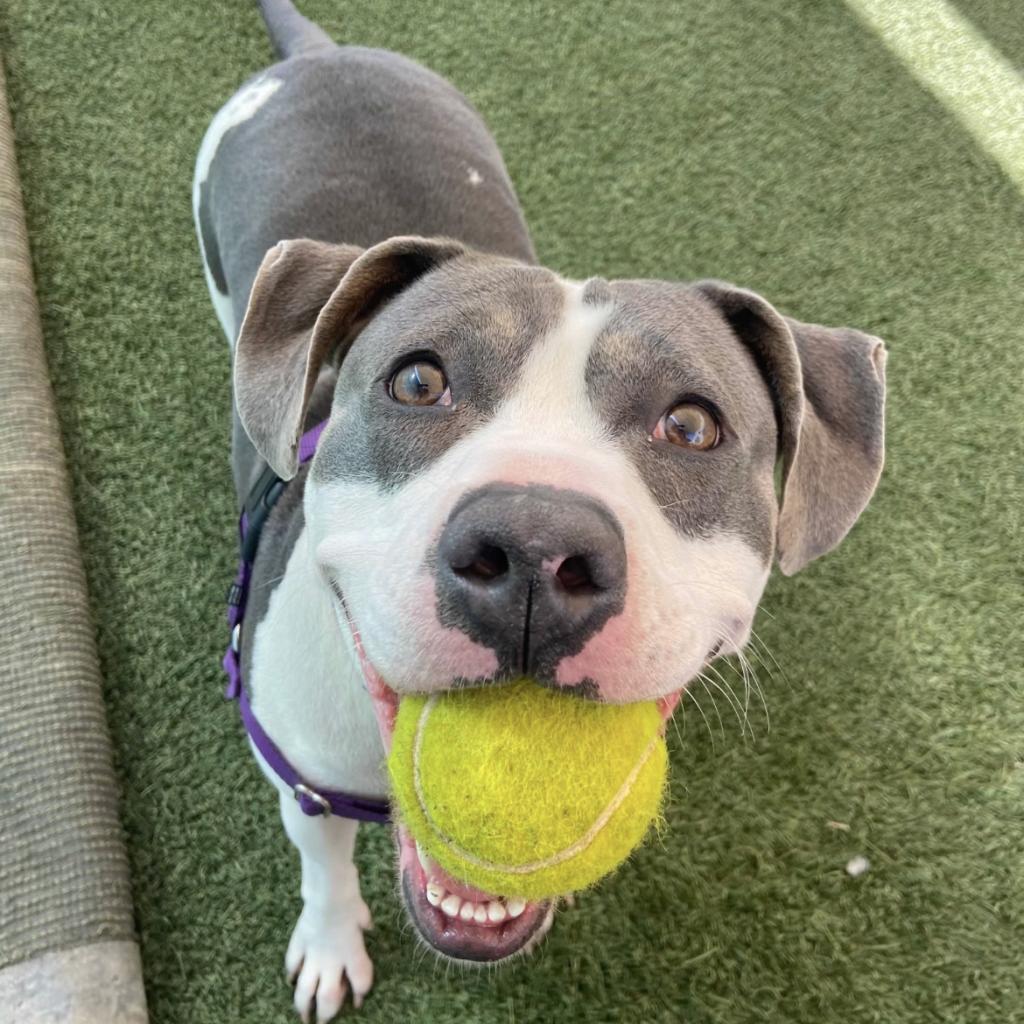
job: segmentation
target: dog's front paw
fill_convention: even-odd
[[[285,957],[285,967],[288,978],[295,983],[294,1005],[303,1022],[310,1022],[315,1009],[315,1020],[320,1024],[331,1020],[341,1008],[349,991],[355,1008],[360,1007],[373,982],[373,966],[364,946],[363,931],[371,926],[370,912],[361,899],[356,902],[328,912],[307,905],[303,910],[293,932]]]

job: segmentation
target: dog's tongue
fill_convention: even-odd
[[[391,741],[394,731],[399,701],[398,694],[387,685],[365,655],[357,634],[355,634],[356,648],[360,661],[367,690],[371,698],[373,708],[386,755],[390,753]]]

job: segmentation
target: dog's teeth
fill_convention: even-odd
[[[425,892],[427,901],[433,906],[439,908],[446,916],[479,925],[492,924],[500,924],[508,919],[517,918],[525,911],[526,903],[521,900],[511,900],[506,903],[499,900],[478,903],[468,900],[464,900],[456,894],[447,892],[441,883],[431,880],[426,883]]]
[[[416,850],[419,861],[424,871],[430,871],[430,865],[429,860],[421,848],[418,842],[416,844]]]

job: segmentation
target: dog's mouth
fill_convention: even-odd
[[[451,959],[475,963],[497,964],[517,955],[528,953],[541,939],[550,927],[554,914],[554,901],[528,901],[509,899],[473,888],[454,879],[421,851],[417,843],[402,825],[396,827],[400,885],[409,915],[421,939],[435,951]]]
[[[396,823],[395,832],[398,857],[399,887],[417,933],[424,943],[442,956],[462,962],[497,964],[519,955],[526,955],[541,941],[553,922],[558,899],[527,901],[484,892],[454,878],[423,852],[408,830]],[[400,697],[384,680],[365,653],[360,637],[339,590],[334,588],[353,640],[386,753],[390,753]],[[658,703],[663,719],[670,717],[682,691],[661,698]]]

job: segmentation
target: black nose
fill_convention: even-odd
[[[495,651],[502,674],[528,673],[539,678],[552,677],[561,658],[577,653],[610,617],[623,609],[626,586],[626,556],[622,527],[604,503],[575,491],[537,485],[523,486],[494,484],[469,493],[453,510],[439,541],[436,569],[439,610],[442,624],[460,629],[476,642]]]

